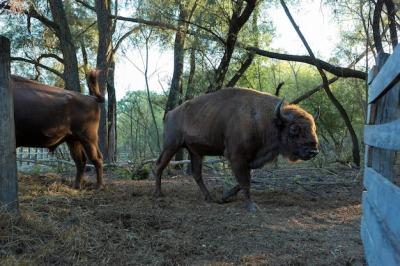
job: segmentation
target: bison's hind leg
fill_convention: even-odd
[[[192,174],[202,193],[203,194],[206,201],[211,202],[212,198],[209,192],[204,183],[202,176],[202,163],[203,157],[197,154],[190,151],[189,151],[191,162],[191,168]]]
[[[161,178],[163,170],[164,170],[172,158],[179,149],[181,145],[164,145],[164,147],[158,159],[157,160],[155,168],[154,173],[156,179],[156,183],[155,194],[154,192],[155,197],[159,197],[162,196],[161,187]]]
[[[71,156],[73,159],[75,163],[77,172],[76,173],[75,183],[74,186],[76,189],[80,189],[82,185],[82,180],[84,175],[84,171],[87,160],[83,147],[79,141],[67,141]]]

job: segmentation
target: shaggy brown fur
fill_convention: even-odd
[[[204,95],[186,102],[166,114],[164,125],[164,144],[162,152],[156,164],[155,172],[156,180],[156,195],[161,195],[161,178],[162,172],[172,157],[180,148],[184,147],[188,150],[191,159],[192,173],[206,200],[211,200],[210,195],[202,180],[202,160],[204,155],[223,155],[230,161],[231,166],[239,185],[224,195],[223,201],[234,195],[241,189],[245,195],[247,208],[253,212],[256,208],[250,197],[250,169],[258,168],[273,160],[280,154],[294,161],[301,159],[306,160],[310,159],[318,153],[318,142],[314,120],[312,116],[298,106],[293,105],[279,106],[280,99],[269,94],[249,89],[227,88],[214,93]]]
[[[80,188],[86,162],[86,154],[93,163],[96,169],[98,187],[104,187],[103,177],[103,164],[102,155],[99,150],[98,145],[98,132],[100,113],[99,102],[103,102],[104,100],[100,93],[97,81],[98,72],[94,71],[89,74],[90,87],[91,93],[95,96],[87,96],[79,93],[50,86],[33,81],[17,76],[11,75],[11,85],[14,97],[14,106],[16,141],[16,146],[31,147],[39,147],[48,148],[52,151],[63,142],[67,142],[71,155],[75,162],[77,170],[75,185],[76,188]]]

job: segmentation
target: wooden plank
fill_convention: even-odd
[[[363,204],[366,200],[367,191],[364,191],[362,195],[362,199],[363,215],[361,221],[361,239],[363,243],[365,259],[369,265],[379,265],[377,250],[377,245],[376,241],[373,237],[373,233],[370,232],[371,229],[369,224],[368,221],[370,217],[366,215],[370,213],[365,211],[368,203]]]
[[[368,195],[367,199],[370,204],[376,211],[376,215],[379,216],[383,226],[387,232],[392,243],[400,255],[400,222],[399,218],[400,212],[400,188],[396,186],[378,173],[373,168],[366,167],[364,174],[364,187],[367,189]]]
[[[376,106],[376,111],[375,118],[372,124],[383,124],[388,123],[400,118],[399,97],[400,87],[400,83],[390,89],[387,93],[380,97],[374,102]],[[371,148],[372,167],[388,179],[393,180],[395,176],[395,174],[393,170],[393,166],[395,158],[395,152],[392,150],[387,150],[380,148]]]
[[[361,236],[364,246],[365,253],[366,259],[369,265],[400,265],[400,254],[398,250],[393,246],[391,241],[388,237],[389,235],[386,231],[382,226],[382,222],[378,216],[376,215],[375,210],[371,205],[369,201],[369,191],[363,193],[363,215],[361,232]]]
[[[367,145],[384,149],[393,150],[400,150],[400,119],[396,120],[388,123],[376,125],[365,125],[364,132],[364,141]]]
[[[13,95],[10,82],[10,42],[5,36],[0,36],[0,202],[1,212],[5,210],[18,212],[18,183],[17,176],[16,153],[16,146],[15,135],[14,118]]]
[[[368,102],[371,103],[388,90],[400,80],[400,45],[397,45],[393,53],[387,60],[380,70],[379,74],[374,78],[369,89]]]
[[[368,125],[374,124],[374,122],[376,118],[376,114],[377,108],[376,104],[372,103],[373,104],[368,104],[367,110],[367,114],[366,123]]]

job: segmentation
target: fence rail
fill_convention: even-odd
[[[49,150],[45,148],[17,148],[17,166],[21,169],[27,169],[33,166],[38,165],[46,165],[51,166],[63,164],[74,165],[73,161],[69,154],[68,147],[64,145],[60,145],[54,152],[49,152]]]
[[[383,54],[379,55],[378,63],[370,73],[368,79],[369,83],[368,112],[364,135],[364,139],[366,146],[365,153],[364,190],[362,199],[363,211],[361,226],[361,235],[364,246],[366,260],[369,265],[400,265],[400,189],[395,183],[399,184],[399,172],[400,127],[400,45],[398,45],[392,55]]]

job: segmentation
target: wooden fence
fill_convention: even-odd
[[[75,166],[75,163],[70,155],[68,147],[66,144],[59,145],[54,152],[50,152],[47,148],[33,148],[23,147],[17,148],[16,153],[16,158],[18,170],[22,171],[26,170],[29,171],[38,167],[40,168],[44,166],[53,167],[71,166]],[[131,163],[129,159],[129,153],[125,152],[120,152],[117,156],[117,164],[125,165]],[[91,161],[88,159],[88,165],[92,165]]]
[[[55,151],[51,153],[48,149],[44,148],[18,148],[16,156],[17,156],[17,165],[20,170],[29,169],[34,166],[59,166],[63,164],[74,165],[74,163],[69,153],[68,147],[65,145],[60,145]]]
[[[392,55],[384,54],[379,55],[377,65],[370,71],[368,79],[369,88],[368,97],[368,114],[364,134],[364,140],[366,145],[365,156],[364,191],[362,196],[363,212],[361,227],[361,235],[364,246],[366,260],[369,265],[400,265],[400,190],[399,186],[400,174],[399,168],[400,152],[400,45],[398,45]]]

